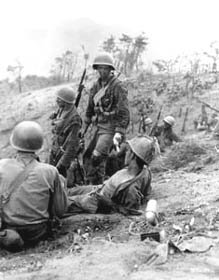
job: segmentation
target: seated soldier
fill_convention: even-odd
[[[218,114],[214,113],[211,115],[211,117],[208,123],[208,132],[212,132],[215,128],[218,122],[217,115]]]
[[[13,131],[10,140],[11,145],[17,152],[15,158],[0,160],[0,218],[1,222],[0,239],[0,246],[10,250],[19,250],[24,247],[34,245],[39,241],[47,237],[49,230],[49,220],[55,217],[62,217],[67,209],[67,193],[64,186],[64,178],[59,174],[57,169],[53,166],[45,163],[41,163],[35,152],[43,146],[43,131],[38,123],[31,121],[23,121],[16,126]]]
[[[152,138],[145,136],[137,136],[127,142],[128,144],[125,160],[125,167],[118,171],[101,185],[93,186],[82,186],[69,190],[69,203],[68,212],[73,213],[79,213],[83,212],[92,213],[110,213],[114,211],[120,212],[124,214],[139,214],[139,208],[142,203],[146,201],[151,191],[151,173],[149,167],[149,165],[155,154],[155,143]]]
[[[197,123],[197,130],[201,131],[209,129],[208,128],[208,117],[205,107],[206,109],[206,105],[204,104],[202,104],[201,111],[201,113],[198,118]]]
[[[183,141],[173,132],[172,126],[173,127],[175,123],[175,119],[172,116],[168,116],[163,119],[163,125],[157,127],[155,132],[153,136],[157,137],[161,152],[164,152],[166,146],[170,146],[175,142],[179,142]]]

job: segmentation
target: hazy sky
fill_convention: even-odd
[[[154,57],[167,59],[176,56],[177,54],[205,50],[209,47],[210,41],[219,40],[219,1],[215,0],[110,0],[106,1],[102,0],[9,0],[1,2],[0,33],[1,35],[0,70],[0,77],[2,76],[8,64],[13,64],[17,58],[24,64],[26,71],[45,74],[46,69],[43,68],[43,63],[50,51],[51,46],[49,32],[63,21],[81,18],[89,18],[98,23],[109,25],[118,25],[128,27],[131,33],[140,34],[143,30],[149,39],[149,55]],[[38,46],[36,37],[31,40],[31,30],[39,30],[48,30],[48,35],[42,44]]]

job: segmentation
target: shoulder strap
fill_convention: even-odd
[[[116,197],[119,193],[121,191],[125,190],[127,188],[136,181],[140,178],[145,170],[144,168],[143,168],[140,173],[133,178],[128,180],[127,181],[120,184],[119,184],[115,190],[114,194],[113,194],[112,198]]]
[[[121,82],[117,77],[113,77],[113,78],[110,82],[108,86],[108,89],[110,87],[112,89],[117,85],[121,83]]]
[[[31,169],[32,169],[35,164],[35,160],[32,160],[14,179],[9,185],[8,188],[8,192],[9,196],[16,190],[14,189],[18,189],[20,186],[27,178]]]
[[[97,104],[105,94],[108,88],[113,86],[118,83],[115,82],[118,81],[117,77],[112,77],[112,78],[105,87],[102,87],[93,97],[94,104],[97,105]]]

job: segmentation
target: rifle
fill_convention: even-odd
[[[141,113],[139,126],[138,133],[142,132],[141,131],[141,128],[144,134],[146,130],[145,120],[145,117],[143,113]]]
[[[159,122],[160,116],[161,116],[162,108],[163,107],[162,105],[158,113],[156,121],[150,132],[149,136],[154,136],[155,131]]]
[[[81,97],[83,89],[83,84],[86,73],[86,68],[85,68],[81,77],[81,78],[78,88],[78,94],[76,98],[75,103],[76,108],[78,107]]]
[[[197,101],[198,101],[203,104],[210,109],[218,113],[219,113],[219,110],[213,107],[207,103],[203,101],[198,98],[197,97]]]
[[[186,123],[188,116],[189,111],[189,107],[187,107],[186,110],[184,118],[183,125],[181,131],[181,132],[185,132]]]

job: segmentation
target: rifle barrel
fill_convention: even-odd
[[[78,107],[81,97],[82,91],[81,87],[83,83],[86,73],[86,68],[85,68],[81,77],[81,78],[78,89],[78,94],[76,98],[75,103],[76,109]]]

